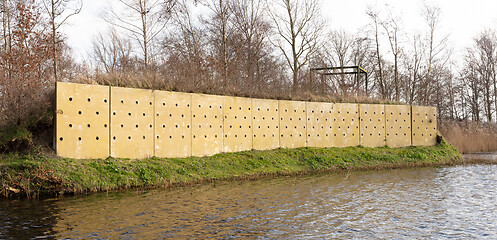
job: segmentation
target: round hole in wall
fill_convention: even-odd
[[[104,128],[107,128],[107,124],[104,124]]]
[[[147,137],[143,136],[143,140],[144,139]]]
[[[140,125],[135,125],[136,128],[140,127],[138,126]]]
[[[131,136],[128,136],[128,139],[131,140]]]
[[[86,100],[89,102],[91,102],[91,99],[89,98]]]
[[[74,99],[71,97],[69,97],[69,101],[72,101]]]
[[[59,140],[62,141],[63,141],[63,137],[60,137]]]
[[[98,135],[96,138],[97,142],[99,139]]]
[[[90,128],[92,126],[89,124],[87,124],[87,127]]]
[[[69,124],[69,127],[72,128],[72,124]]]
[[[80,137],[78,137],[78,140],[81,141],[83,139]]]
[[[131,112],[130,113],[129,111],[128,116],[131,116]]]
[[[123,105],[124,101],[122,98],[120,101]]]
[[[81,115],[82,113],[82,111],[78,111],[78,114]]]
[[[113,140],[116,140],[116,138],[117,137],[113,136]]]
[[[136,104],[139,104],[139,101],[135,101]]]
[[[120,125],[122,129],[124,126],[123,124]]]

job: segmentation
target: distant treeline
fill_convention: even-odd
[[[426,5],[420,9],[422,31],[413,34],[406,31],[400,13],[394,9],[369,7],[365,13],[371,21],[358,32],[354,33],[339,29],[331,29],[321,13],[322,2],[318,0],[128,0],[109,1],[112,6],[101,18],[111,26],[95,38],[88,56],[82,61],[75,61],[65,35],[61,27],[82,10],[83,0],[0,0],[0,126],[23,125],[31,116],[38,116],[53,108],[52,101],[54,81],[80,82],[146,88],[270,98],[314,99],[356,101],[373,98],[410,104],[436,106],[441,120],[470,120],[478,122],[491,122],[497,120],[497,38],[494,29],[488,29],[475,36],[473,44],[467,47],[462,59],[454,59],[448,33],[441,32],[440,15],[443,10],[436,6]],[[332,67],[358,65],[368,70],[368,85],[365,77],[341,74],[330,76],[309,70],[314,67]]]

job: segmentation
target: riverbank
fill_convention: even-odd
[[[264,151],[250,151],[234,153],[225,153],[207,157],[200,157],[165,159],[153,158],[141,160],[115,159],[111,158],[100,160],[77,160],[39,154],[33,155],[0,155],[0,182],[1,190],[0,197],[25,196],[29,198],[42,195],[82,194],[94,192],[133,188],[166,187],[212,181],[223,179],[251,179],[266,176],[289,175],[323,171],[335,172],[344,171],[446,165],[462,163],[462,157],[454,147],[442,141],[442,143],[431,147],[381,148],[350,147],[346,148],[315,148],[279,149]]]

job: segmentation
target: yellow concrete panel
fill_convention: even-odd
[[[412,146],[431,146],[436,144],[437,126],[436,112],[436,108],[434,107],[416,106],[412,106]]]
[[[155,156],[167,158],[184,157],[191,156],[192,133],[191,122],[191,94],[185,93],[161,91],[154,91],[155,101],[155,152]]]
[[[385,105],[386,123],[386,142],[387,146],[395,148],[398,147],[405,147],[411,145],[411,126],[410,105]]]
[[[192,156],[208,156],[223,152],[223,97],[219,96],[198,94],[192,94]]]
[[[154,154],[154,100],[153,92],[151,90],[111,87],[111,157],[138,159],[152,157]]]
[[[385,146],[386,142],[386,138],[385,119],[384,105],[378,104],[360,104],[359,108],[360,110],[360,135],[361,145],[367,147],[380,147]]]
[[[331,103],[308,102],[306,103],[307,113],[307,146],[312,147],[318,147],[322,148],[327,147],[332,147],[333,135],[332,125],[333,119],[333,107]]]
[[[251,117],[252,107],[252,101],[250,98],[230,97],[223,97],[224,133],[224,152],[235,152],[251,150],[252,148],[252,121]]]
[[[56,149],[59,156],[79,159],[100,158],[107,158],[109,155],[109,87],[104,86],[67,83],[57,82],[56,105],[57,105],[56,128]]]
[[[305,147],[306,145],[306,102],[290,101],[279,100],[280,121],[279,125],[280,129],[280,146],[283,148],[292,148]]]
[[[260,150],[276,149],[280,147],[279,140],[279,123],[278,100],[252,99],[252,113],[253,145],[253,149]]]
[[[359,109],[358,104],[337,103],[333,105],[333,112],[332,110],[333,118],[332,128],[333,132],[333,140],[332,142],[334,147],[340,147],[357,146],[360,144],[359,131]]]

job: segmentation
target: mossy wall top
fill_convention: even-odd
[[[362,145],[368,147],[375,147],[387,145],[392,147],[417,146],[428,146],[436,144],[436,109],[432,107],[401,105],[326,103],[258,99],[125,88],[57,82],[56,150],[58,155],[71,158],[106,158],[110,156],[118,158],[175,157],[203,156],[226,152],[246,151],[251,149],[264,150],[277,148],[316,147],[341,147]]]

